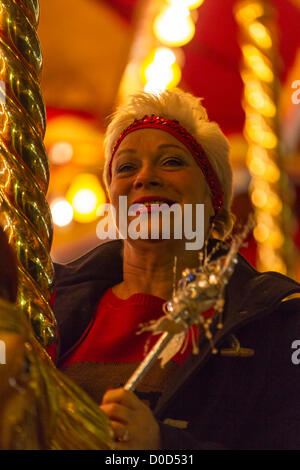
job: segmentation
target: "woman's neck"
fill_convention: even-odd
[[[181,276],[182,270],[187,267],[191,268],[195,267],[199,264],[197,251],[189,251],[185,250],[184,245],[176,243],[172,244],[168,241],[161,241],[153,243],[134,243],[134,246],[125,240],[124,242],[123,265],[123,281],[112,289],[119,298],[127,298],[134,293],[143,292],[158,296],[167,300],[172,297],[174,282],[174,266],[176,258],[176,285]]]

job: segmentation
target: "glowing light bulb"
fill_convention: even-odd
[[[281,230],[278,229],[271,232],[269,237],[268,239],[268,243],[273,249],[277,249],[281,248],[284,242],[284,237],[281,231]]]
[[[265,172],[266,166],[265,162],[258,158],[252,158],[249,164],[249,168],[251,172],[252,173],[256,176],[260,176],[261,177],[263,176]]]
[[[74,196],[72,201],[73,205],[75,211],[81,214],[88,214],[96,210],[97,202],[97,197],[95,193],[91,190],[89,189],[80,189]]]
[[[250,1],[239,8],[237,9],[236,16],[239,22],[251,22],[258,18],[262,16],[264,12],[263,6],[258,2],[252,2]]]
[[[272,40],[270,35],[266,28],[263,24],[257,22],[253,22],[255,23],[250,24],[249,29],[250,34],[259,46],[266,49],[271,47],[272,45]]]
[[[176,57],[173,51],[167,48],[157,48],[155,52],[154,61],[158,63],[163,63],[167,65],[167,66],[171,66],[176,61]]]
[[[92,174],[81,174],[75,177],[67,193],[67,199],[72,206],[74,211],[74,220],[83,223],[88,223],[97,219],[97,210],[98,206],[106,201],[106,197],[97,177]]]
[[[268,238],[270,234],[270,230],[268,226],[262,223],[259,223],[255,228],[253,232],[255,239],[260,243],[264,243]]]
[[[247,158],[249,162],[252,158],[258,158],[262,160],[268,160],[268,152],[263,148],[259,146],[255,145],[251,145],[250,149],[249,147]]]
[[[268,83],[272,82],[274,75],[270,67],[268,66],[266,57],[255,47],[251,45],[247,44],[242,47],[243,56],[245,60],[251,68],[252,70],[259,79]]]
[[[255,189],[252,194],[251,197],[251,199],[253,203],[256,207],[263,208],[265,205],[267,201],[267,194],[261,189]]]
[[[62,227],[67,225],[72,221],[73,217],[73,209],[71,205],[63,198],[56,198],[58,199],[54,199],[50,205],[53,221],[55,225]]]
[[[180,82],[181,76],[181,71],[179,66],[176,61],[176,56],[169,48],[158,48],[150,53],[144,62],[141,69],[142,75],[142,81],[146,84],[144,90],[147,92],[154,92],[154,93],[163,91],[167,88],[171,88],[175,86]]]
[[[50,150],[49,153],[49,158],[51,162],[51,163],[55,164],[60,165],[67,163],[72,159],[73,153],[73,148],[71,144],[67,142],[59,142],[55,144],[54,144]]]
[[[270,192],[268,199],[268,200],[265,206],[265,210],[274,216],[278,216],[282,210],[282,202],[279,198],[276,193],[272,192]]]
[[[267,149],[272,149],[276,147],[278,140],[276,136],[272,130],[268,127],[263,118],[259,115],[253,114],[254,115],[249,115],[247,119],[245,128],[247,133],[252,140],[257,144]]]
[[[278,167],[272,162],[270,162],[266,167],[266,169],[264,175],[265,179],[269,182],[271,183],[275,183],[279,180],[280,176],[280,172]]]
[[[195,33],[195,26],[190,14],[189,10],[183,3],[174,3],[159,15],[157,17],[154,22],[154,33],[161,43],[171,46],[181,46],[186,44],[191,40]]]
[[[260,112],[263,116],[270,117],[274,117],[276,113],[276,107],[274,103],[270,99],[261,89],[254,87],[249,86],[249,87],[246,86],[245,90],[245,94],[248,101],[251,106]]]
[[[204,0],[168,0],[168,3],[173,4],[184,4],[189,10],[195,9],[199,7],[203,4]]]
[[[272,149],[275,148],[278,142],[278,140],[275,134],[270,130],[264,132],[262,137],[261,144],[264,147],[268,149]]]

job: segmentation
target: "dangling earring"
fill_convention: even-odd
[[[216,216],[215,213],[212,217],[211,215],[209,220],[210,222],[210,226],[214,225],[214,221],[215,221]]]
[[[215,228],[215,222],[216,216],[215,214],[209,218],[210,227],[209,228],[208,235],[208,239],[213,238],[213,236],[212,235]]]

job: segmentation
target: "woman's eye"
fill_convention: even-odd
[[[179,158],[171,157],[172,158],[168,158],[163,161],[163,164],[172,165],[170,166],[182,165],[180,166],[184,165],[184,164],[183,160]]]
[[[123,164],[118,167],[116,171],[117,171],[117,173],[125,172],[128,171],[130,171],[135,167],[131,164]]]

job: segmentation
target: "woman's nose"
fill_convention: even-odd
[[[134,189],[138,189],[142,187],[148,188],[147,187],[159,186],[163,185],[161,179],[152,168],[147,167],[140,170],[136,176],[134,183]]]

